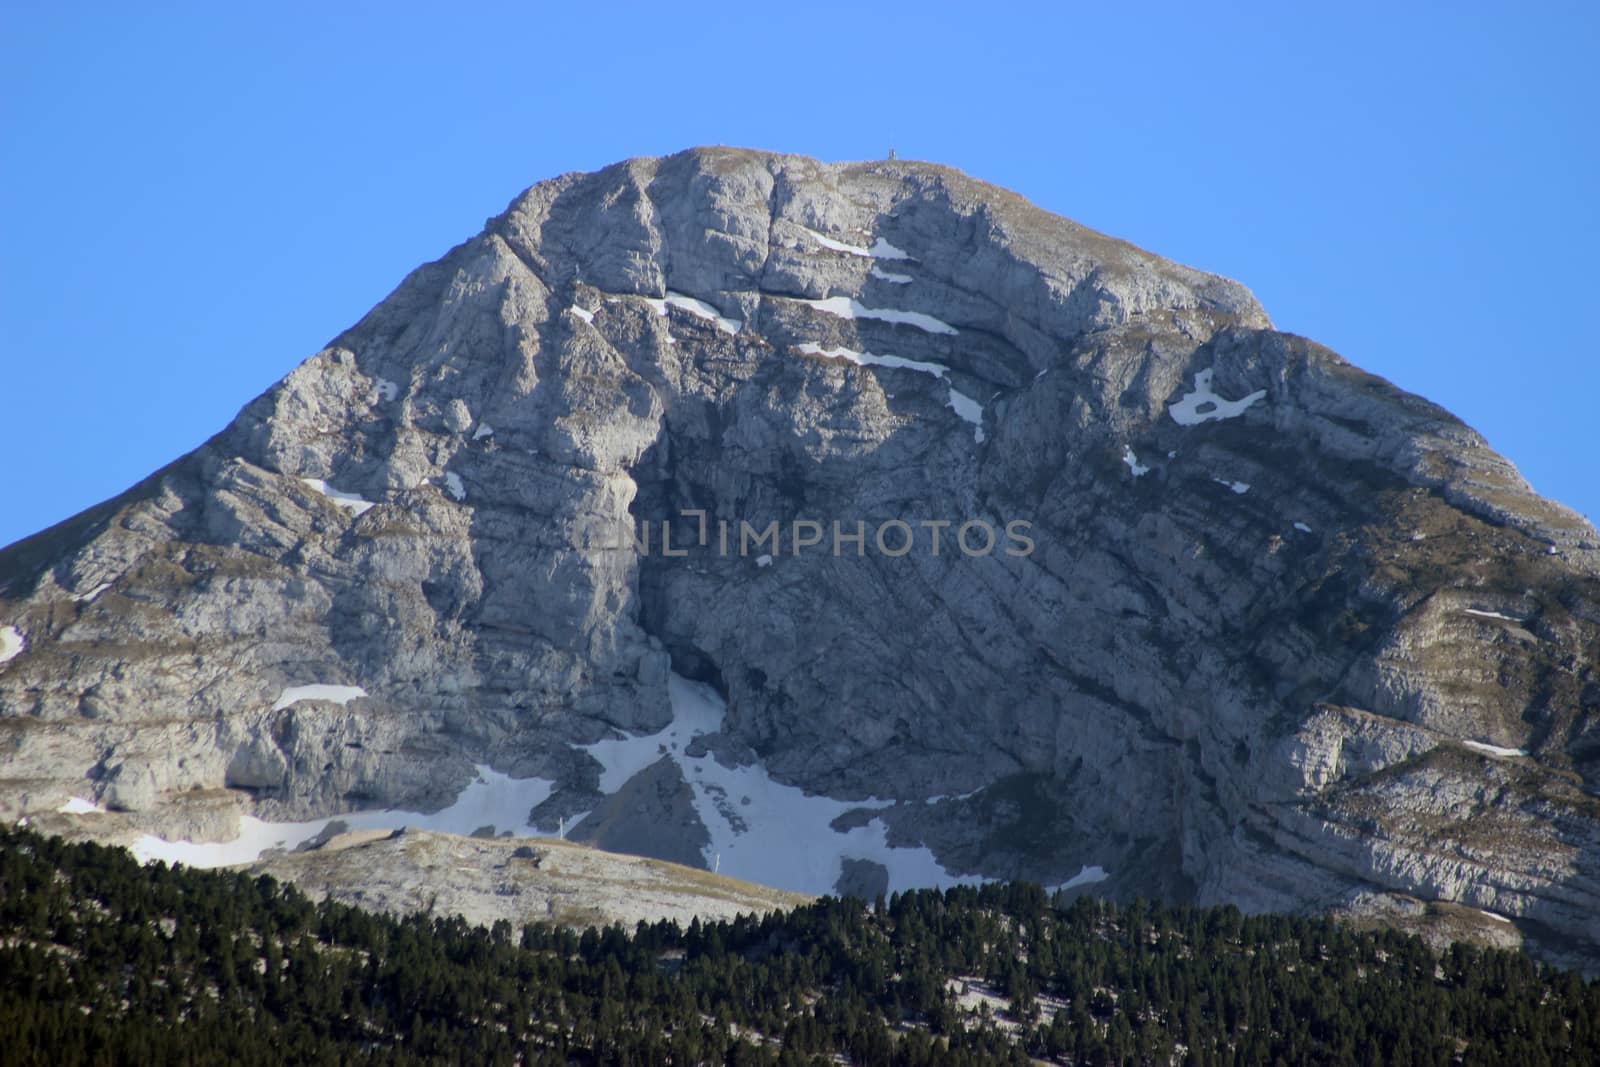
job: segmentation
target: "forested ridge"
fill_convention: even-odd
[[[710,924],[659,923],[578,933],[551,926],[473,928],[458,918],[416,915],[399,920],[328,901],[318,904],[270,877],[137,864],[125,850],[0,829],[0,1062],[7,1064],[690,1064],[954,1064],[1050,1062],[1074,1064],[1600,1064],[1600,984],[1540,967],[1523,954],[1458,945],[1440,956],[1408,934],[1352,931],[1322,919],[1241,915],[1236,909],[1051,901],[1037,885],[1013,884],[900,894],[874,904],[829,898],[788,913]]]

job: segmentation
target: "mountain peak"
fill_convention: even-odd
[[[1592,803],[1600,591],[1594,529],[1545,499],[1453,416],[1272,325],[1246,288],[1099,234],[944,166],[905,160],[838,163],[717,146],[542,181],[253,402],[217,437],[115,500],[0,553],[0,624],[16,634],[0,667],[0,809],[119,838],[230,839],[243,812],[283,824],[358,812],[459,817],[489,772],[520,783],[483,821],[513,832],[551,831],[816,893],[1016,876],[1110,893],[1309,909],[1402,892],[1479,906],[1582,937],[1599,898],[1587,859],[1600,844]]]

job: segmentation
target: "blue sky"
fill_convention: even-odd
[[[1476,5],[1078,4],[847,5],[805,4],[346,5],[330,17],[314,6],[7,6],[0,16],[0,545],[114,494],[225,426],[236,410],[380,301],[410,269],[474,233],[524,187],[550,175],[707,143],[741,144],[838,160],[900,155],[948,163],[1088,225],[1251,286],[1279,327],[1318,339],[1360,365],[1450,407],[1512,459],[1537,488],[1600,520],[1593,411],[1600,398],[1595,352],[1600,19],[1593,4]]]

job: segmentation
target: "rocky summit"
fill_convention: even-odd
[[[145,854],[239,862],[343,824],[565,836],[807,892],[861,892],[1009,876],[1124,896],[1398,916],[1446,905],[1515,931],[1554,958],[1600,958],[1600,536],[1577,514],[1537,494],[1458,418],[1273,325],[1247,289],[1096,233],[946,167],[904,160],[831,165],[793,156],[711,147],[541,182],[260,397],[206,444],[116,498],[0,552],[0,815],[135,844]]]

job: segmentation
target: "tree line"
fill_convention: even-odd
[[[1442,955],[1398,931],[1357,932],[1321,918],[1243,915],[1237,910],[1055,898],[1024,882],[897,894],[874,903],[830,898],[784,913],[683,926],[669,921],[577,931],[550,925],[474,927],[458,917],[379,915],[328,900],[318,903],[269,876],[138,864],[126,850],[0,828],[0,1064],[521,1064],[944,1065],[1053,1063],[1095,1065],[1519,1065],[1600,1063],[1600,985],[1539,965],[1523,954],[1456,945]]]

